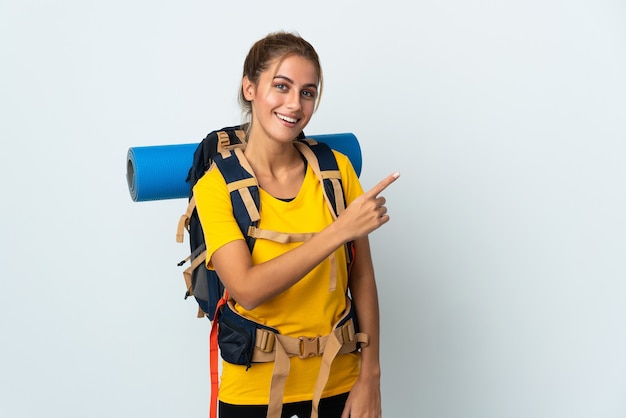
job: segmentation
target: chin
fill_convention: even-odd
[[[284,129],[278,130],[270,134],[276,140],[280,142],[293,142],[303,130],[303,127],[289,129],[288,130]]]

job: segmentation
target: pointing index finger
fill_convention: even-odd
[[[387,187],[399,178],[400,174],[399,172],[394,172],[382,180],[371,189],[370,190],[370,191],[366,193],[371,196],[376,196],[386,189]]]

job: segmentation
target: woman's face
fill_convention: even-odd
[[[318,92],[319,77],[312,62],[304,57],[294,55],[286,58],[281,61],[277,60],[269,66],[259,77],[258,83],[254,85],[246,77],[243,81],[244,96],[251,102],[252,112],[251,136],[261,133],[273,139],[283,142],[293,141],[309,122],[315,109]]]

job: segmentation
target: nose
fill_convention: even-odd
[[[300,93],[295,90],[292,90],[289,94],[287,102],[287,108],[291,110],[299,110],[301,105],[300,100]]]

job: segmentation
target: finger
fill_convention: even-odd
[[[367,192],[367,195],[373,196],[377,196],[379,194],[384,190],[391,184],[399,178],[400,174],[399,172],[395,172],[384,179]]]

